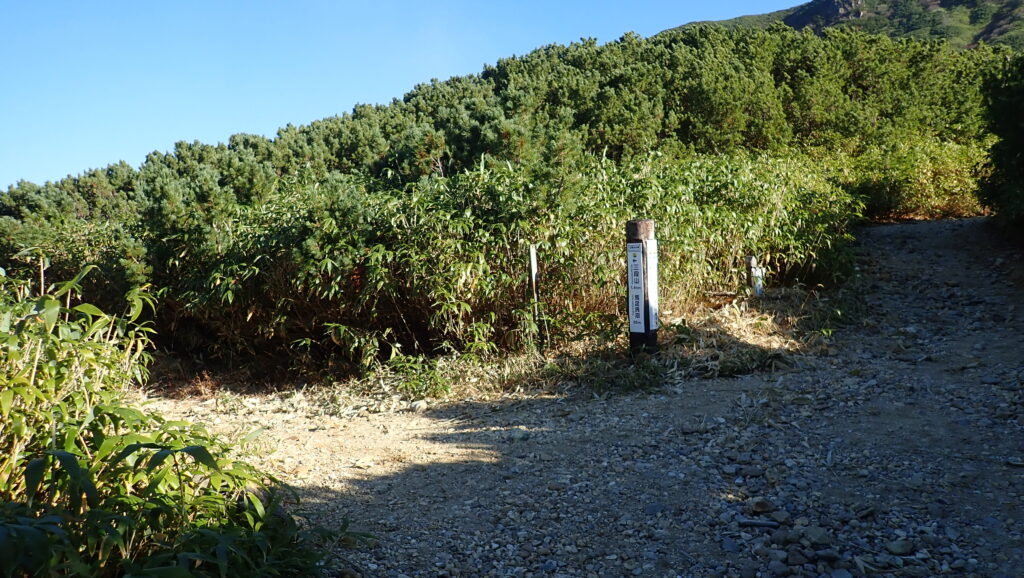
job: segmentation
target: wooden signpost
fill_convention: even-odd
[[[627,260],[628,312],[631,353],[654,353],[658,351],[657,336],[659,325],[657,240],[655,239],[654,220],[631,220],[626,223]]]

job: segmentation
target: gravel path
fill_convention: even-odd
[[[230,407],[212,402],[174,402],[177,414],[216,423],[221,429],[267,427],[265,463],[301,489],[310,518],[331,525],[346,517],[378,537],[376,543],[338,552],[335,576],[744,576],[1024,576],[1024,280],[1022,255],[994,241],[988,220],[974,219],[873,226],[860,230],[859,262],[865,307],[852,325],[836,328],[828,356],[795,357],[792,370],[727,379],[684,380],[651,393],[524,397],[494,402],[463,402],[398,411],[352,412],[352,417],[308,416],[299,395],[276,401],[245,399]]]

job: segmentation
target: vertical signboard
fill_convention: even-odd
[[[643,264],[643,242],[627,243],[628,305],[629,329],[631,333],[642,333],[646,332],[645,317],[645,274]]]
[[[632,220],[626,224],[627,250],[627,297],[628,321],[630,336],[630,350],[634,353],[657,351],[658,310],[657,279],[658,262],[657,257],[658,247],[654,235],[654,222],[650,220]]]

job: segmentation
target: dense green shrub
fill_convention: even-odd
[[[964,144],[904,133],[897,133],[883,142],[869,146],[860,155],[853,159],[855,180],[850,187],[865,200],[867,214],[880,217],[909,217],[925,218],[971,216],[979,214],[981,209],[976,193],[986,173],[987,149],[979,143]]]
[[[1004,56],[990,47],[958,52],[941,42],[898,40],[843,29],[818,36],[777,25],[763,31],[694,26],[644,39],[632,34],[602,46],[593,41],[546,47],[487,66],[480,74],[423,83],[387,106],[360,106],[343,115],[280,130],[275,139],[235,134],[226,145],[178,143],[172,152],[151,154],[137,171],[121,164],[42,186],[22,182],[0,195],[0,263],[13,277],[32,279],[34,268],[13,255],[42,251],[59,274],[71,275],[84,262],[101,270],[85,281],[104,307],[118,306],[131,287],[152,283],[160,300],[153,319],[163,346],[230,361],[301,362],[371,366],[375,361],[456,350],[483,353],[521,347],[536,337],[537,326],[523,297],[523,261],[527,246],[537,244],[545,258],[545,311],[553,340],[570,340],[582,333],[606,332],[619,304],[621,224],[633,217],[655,218],[668,237],[665,291],[678,303],[731,285],[739,253],[757,253],[786,281],[832,275],[828,259],[864,203],[870,214],[894,217],[970,214],[978,210],[973,191],[990,138],[984,119],[981,80]],[[1013,186],[1014,180],[997,170],[991,191]]]
[[[0,274],[0,573],[6,576],[197,576],[309,574],[316,559],[298,540],[299,531],[291,517],[276,510],[288,493],[272,478],[231,457],[231,449],[200,428],[125,406],[122,388],[144,378],[149,330],[134,323],[149,299],[139,292],[130,296],[131,310],[125,318],[107,316],[91,304],[74,304],[80,277],[34,299],[26,287]]]
[[[48,260],[48,270],[51,278],[73,279],[85,264],[95,265],[100,271],[82,280],[84,290],[95,297],[94,301],[103,308],[119,310],[125,306],[124,295],[133,288],[149,282],[144,234],[140,220],[140,209],[143,200],[135,190],[137,172],[123,162],[42,186],[22,182],[0,197],[0,262],[11,278],[35,278],[34,255],[43,254]],[[28,259],[23,258],[25,249],[32,249]]]
[[[983,200],[994,208],[1002,218],[1018,226],[1024,222],[1024,56],[1019,55],[1007,60],[1001,68],[993,73],[986,85],[989,107],[989,120],[992,130],[999,139],[992,148],[991,155],[994,169],[983,190]]]
[[[431,176],[397,190],[339,176],[315,185],[279,192],[257,206],[237,206],[233,213],[210,222],[209,229],[223,232],[215,244],[173,236],[182,245],[169,248],[170,261],[157,267],[167,272],[164,315],[172,315],[181,340],[188,336],[204,348],[220,347],[227,351],[303,351],[315,357],[371,366],[378,358],[457,351],[484,353],[525,346],[537,337],[526,295],[524,265],[530,244],[538,245],[543,273],[543,302],[554,341],[573,340],[589,330],[615,333],[624,273],[623,228],[627,219],[642,216],[657,219],[663,245],[662,270],[667,303],[680,307],[711,290],[728,290],[737,286],[739,256],[755,253],[782,275],[832,270],[828,260],[845,239],[845,227],[859,212],[859,204],[834,186],[812,161],[799,157],[695,156],[680,158],[654,154],[623,163],[587,156],[555,178],[543,179],[509,163],[483,161],[477,169],[449,177]]]

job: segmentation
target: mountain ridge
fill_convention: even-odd
[[[969,48],[982,43],[1007,45],[1017,50],[1024,50],[1024,0],[814,0],[791,8],[759,15],[748,15],[712,23],[730,28],[735,27],[763,28],[780,22],[797,30],[808,29],[820,33],[829,28],[853,28],[894,37],[945,40],[960,48]],[[685,26],[702,25],[710,22],[697,22]]]

